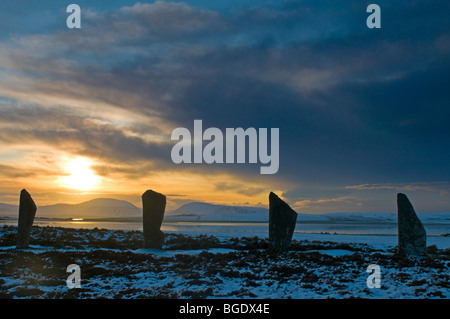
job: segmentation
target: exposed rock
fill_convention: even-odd
[[[398,245],[399,253],[409,255],[421,256],[426,254],[426,231],[423,225],[417,216],[412,205],[406,195],[398,192],[397,196],[398,218]]]
[[[164,234],[160,229],[164,216],[166,204],[166,196],[162,194],[155,192],[151,190],[147,190],[142,196],[143,208],[143,218],[144,244],[146,248],[154,248],[161,249],[164,242]]]
[[[275,250],[285,250],[289,247],[295,227],[297,218],[297,214],[291,207],[272,192],[270,192],[269,197],[269,248]]]
[[[20,192],[19,213],[18,223],[17,242],[17,248],[21,249],[29,247],[30,236],[33,223],[37,208],[30,194],[24,189]]]

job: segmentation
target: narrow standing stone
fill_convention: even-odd
[[[151,190],[147,190],[142,196],[143,208],[143,219],[144,241],[145,248],[154,248],[161,249],[164,241],[164,234],[160,229],[164,217],[166,202],[166,196],[162,194],[155,192]]]
[[[398,219],[398,245],[399,253],[409,255],[422,256],[426,254],[426,231],[423,225],[417,216],[411,203],[405,194],[399,193],[397,195]]]
[[[18,224],[17,241],[17,245],[16,247],[20,249],[29,247],[30,236],[33,223],[37,208],[30,194],[24,189],[20,192],[19,213]]]
[[[287,250],[290,244],[292,238],[296,223],[297,218],[297,214],[291,207],[272,192],[270,192],[269,197],[269,248],[275,250]]]

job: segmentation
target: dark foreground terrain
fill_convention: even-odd
[[[3,225],[0,229],[0,298],[213,298],[271,298],[275,299],[298,298],[450,298],[450,249],[440,250],[433,246],[428,247],[428,256],[421,258],[408,258],[400,256],[393,250],[375,250],[368,245],[314,241],[293,241],[290,251],[280,254],[269,251],[266,239],[258,238],[220,238],[209,236],[192,237],[179,234],[166,234],[164,250],[143,249],[143,234],[137,231],[118,231],[99,229],[76,229],[49,227],[33,227],[30,249],[20,250],[15,249],[16,227]],[[81,288],[69,289],[65,281],[71,274],[65,271],[70,264],[78,264],[81,270]],[[368,288],[367,280],[371,273],[366,270],[371,263],[380,266],[380,288]]]

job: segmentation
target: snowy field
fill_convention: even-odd
[[[147,298],[206,298],[210,299],[247,298],[296,299],[353,298],[398,299],[402,298],[435,299],[450,298],[450,249],[429,244],[427,258],[405,258],[395,253],[395,240],[389,236],[372,236],[368,242],[367,236],[353,235],[311,234],[296,233],[290,250],[283,254],[275,254],[267,249],[267,241],[264,236],[242,237],[225,235],[211,236],[194,234],[167,233],[163,250],[142,249],[142,232],[129,230],[83,229],[47,227],[33,227],[30,250],[15,250],[15,226],[2,226],[0,230],[0,298],[83,298],[87,299],[106,298],[142,299]],[[69,289],[65,283],[69,274],[65,271],[69,264],[78,264],[81,270],[81,288]],[[368,288],[367,281],[370,274],[366,268],[373,263],[380,267],[381,288]],[[449,237],[442,237],[444,243]]]

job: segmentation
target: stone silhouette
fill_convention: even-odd
[[[37,208],[35,203],[28,192],[24,189],[20,192],[19,211],[18,224],[17,241],[17,245],[16,247],[20,249],[29,247],[29,243],[30,239],[31,231]]]
[[[272,192],[270,192],[269,197],[269,248],[273,250],[287,250],[290,244],[295,227],[297,218],[297,214],[291,207]]]
[[[416,256],[422,256],[426,254],[426,232],[423,225],[417,216],[411,203],[405,194],[399,193],[397,195],[398,219],[398,248],[400,254]]]
[[[166,204],[166,196],[162,194],[155,192],[151,190],[147,190],[142,196],[143,208],[143,221],[144,241],[145,248],[154,248],[161,249],[164,242],[164,234],[160,229],[164,216]]]

